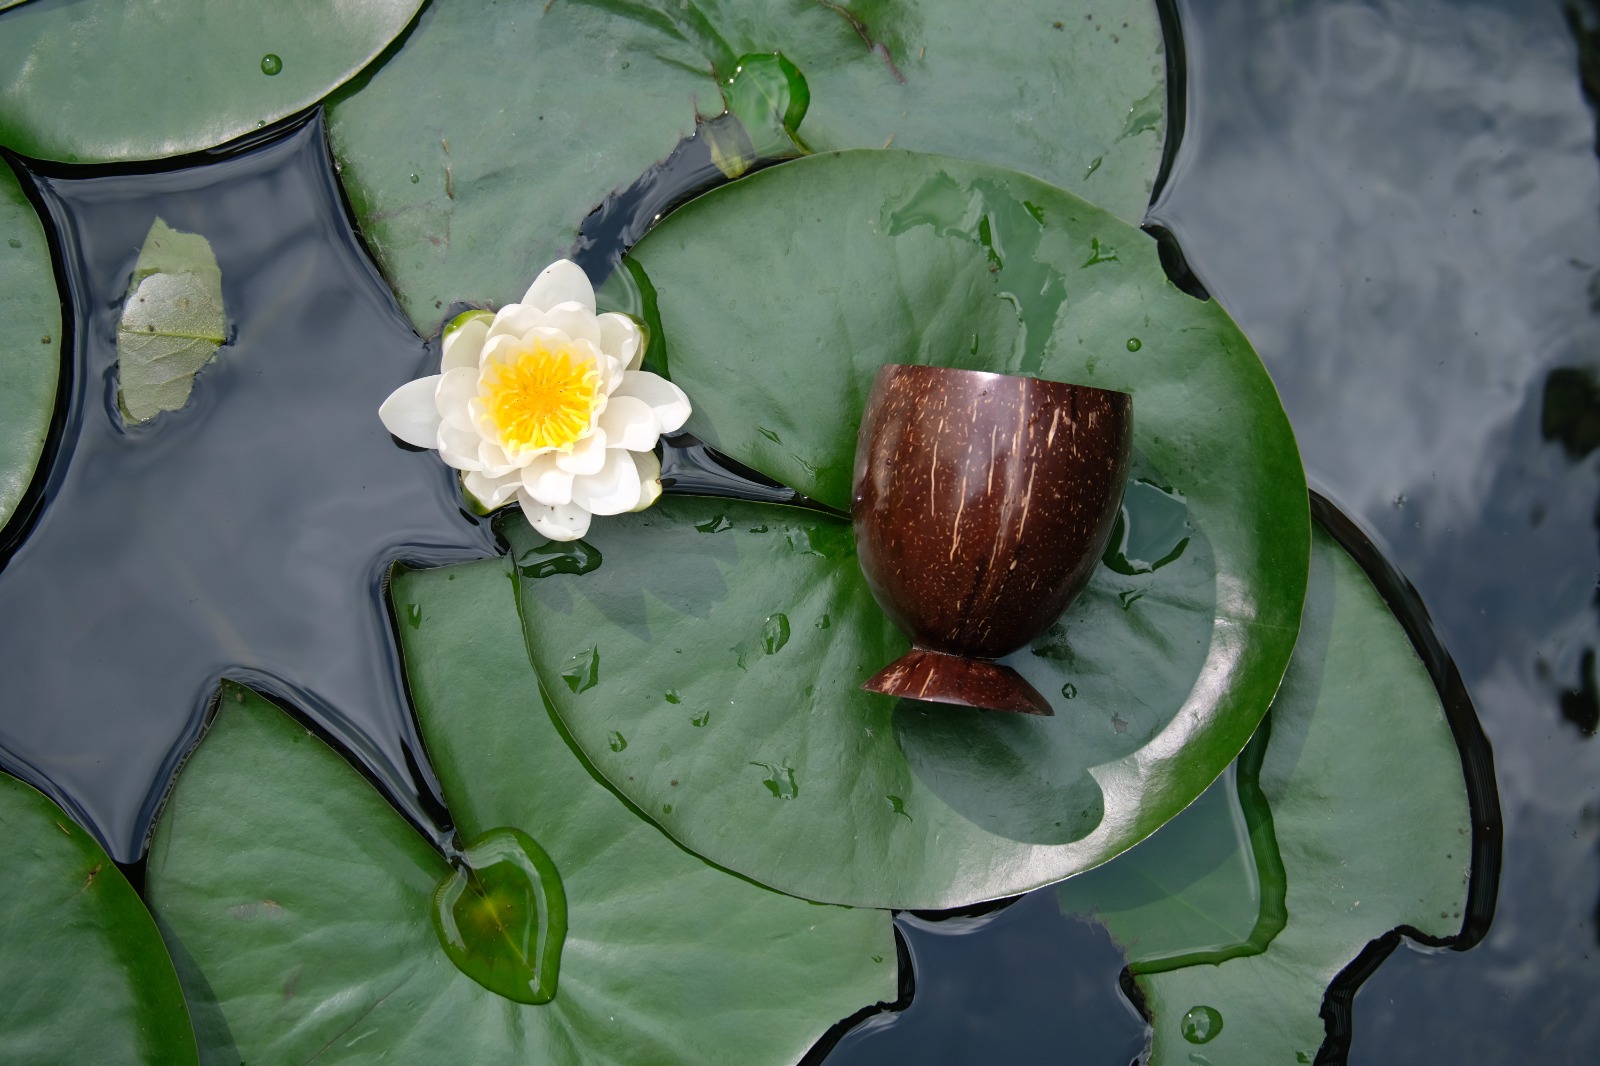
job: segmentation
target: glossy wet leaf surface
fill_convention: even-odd
[[[202,235],[174,230],[158,217],[153,223],[141,249],[117,330],[118,405],[126,423],[148,422],[163,411],[178,410],[187,403],[195,376],[227,338],[227,322],[223,302],[221,273],[209,242]]]
[[[1189,1064],[1195,1050],[1213,1063],[1311,1062],[1325,1036],[1319,1009],[1331,980],[1373,939],[1403,925],[1442,939],[1461,930],[1470,872],[1470,815],[1458,751],[1432,681],[1401,628],[1355,562],[1318,529],[1301,641],[1262,735],[1240,762],[1242,813],[1224,801],[1206,813],[1193,808],[1137,849],[1059,888],[1064,908],[1095,915],[1124,947],[1154,1020],[1154,1064]],[[1225,934],[1244,928],[1237,900],[1254,882],[1258,901],[1252,933],[1229,940]],[[1246,763],[1265,739],[1256,768]]]
[[[917,5],[842,5],[772,0],[700,3],[562,2],[505,6],[471,1],[431,5],[398,53],[370,78],[335,96],[329,109],[330,135],[356,215],[374,253],[424,335],[435,330],[452,302],[510,302],[545,264],[569,251],[586,215],[613,191],[627,187],[725,106],[722,91],[743,56],[780,52],[797,67],[811,98],[799,135],[812,150],[893,145],[981,158],[1027,171],[1095,197],[1130,220],[1142,217],[1162,149],[1165,67],[1157,9],[1145,0],[1028,2],[974,8],[960,0],[934,0]]]
[[[40,793],[8,776],[0,774],[0,890],[6,901],[0,908],[0,1002],[4,1003],[4,1024],[0,1026],[0,1060],[9,1063],[94,1063],[181,1066],[197,1062],[195,1043],[179,982],[155,923],[122,873],[90,836]]]
[[[0,163],[0,528],[7,523],[28,485],[40,458],[52,415],[60,372],[61,330],[60,302],[44,230],[10,168]]]
[[[220,145],[310,106],[358,72],[402,32],[421,4],[418,0],[292,0],[81,0],[75,3],[27,3],[0,16],[0,144],[27,156],[71,162],[131,161],[180,155]]]
[[[593,575],[521,582],[530,649],[546,678],[591,644],[603,666],[587,695],[547,686],[574,739],[606,777],[691,849],[761,881],[814,899],[940,908],[1018,892],[1094,866],[1141,839],[1199,795],[1243,747],[1272,698],[1295,642],[1310,547],[1306,491],[1292,434],[1264,368],[1226,314],[1171,287],[1148,237],[1074,196],[1009,171],[901,152],[859,152],[806,159],[756,174],[680,209],[634,252],[656,290],[666,366],[697,404],[691,427],[730,454],[834,507],[847,508],[859,412],[878,365],[897,360],[1016,372],[1124,390],[1134,395],[1134,483],[1111,559],[1058,625],[1009,662],[1054,703],[1056,719],[1033,723],[977,712],[902,708],[854,689],[905,649],[862,586],[847,527],[817,516],[674,502],[642,517],[596,523],[588,539],[607,561]],[[795,770],[796,803],[770,807],[738,775],[754,761]],[[785,613],[793,636],[780,654],[753,656],[763,625]],[[712,725],[679,737],[691,696]],[[604,738],[617,730],[630,739],[623,759],[608,754]],[[695,766],[692,786],[667,784],[679,764]],[[684,707],[660,702],[673,689]]]
[[[794,1062],[837,1020],[896,992],[894,947],[888,914],[819,908],[731,877],[681,850],[590,776],[551,724],[526,661],[504,560],[397,576],[393,586],[396,616],[417,621],[399,628],[422,727],[458,827],[469,840],[501,827],[520,829],[546,850],[565,888],[568,922],[556,997],[544,1006],[519,1005],[490,991],[452,965],[434,932],[433,895],[450,868],[347,764],[274,707],[238,687],[228,687],[216,722],[181,775],[152,847],[148,894],[172,935],[206,1052],[219,1061],[418,1062]]]

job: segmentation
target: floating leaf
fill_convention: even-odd
[[[1358,565],[1318,529],[1301,640],[1260,738],[1241,759],[1239,774],[1246,832],[1233,835],[1237,850],[1197,847],[1188,813],[1126,855],[1060,887],[1064,907],[1093,913],[1129,951],[1130,964],[1154,1021],[1153,1066],[1190,1064],[1197,1044],[1211,1063],[1313,1062],[1326,1034],[1319,1011],[1330,982],[1374,939],[1402,926],[1442,939],[1461,930],[1471,870],[1470,814],[1458,750],[1434,685],[1405,634]],[[1240,883],[1236,870],[1247,862],[1261,870],[1258,921],[1251,935],[1218,944],[1211,933],[1238,928],[1236,902],[1204,888],[1211,881]],[[1190,942],[1179,945],[1173,930],[1186,930]]]
[[[458,827],[469,839],[519,830],[546,852],[564,888],[568,924],[554,999],[540,1006],[513,1004],[449,963],[433,927],[433,895],[450,869],[354,770],[266,701],[235,687],[177,784],[150,851],[149,895],[179,951],[186,990],[200,1013],[201,1044],[216,1061],[281,1062],[455,1061],[599,1064],[797,1061],[834,1022],[897,991],[891,923],[884,912],[821,908],[762,889],[685,853],[598,783],[564,743],[543,706],[523,649],[504,559],[399,575],[391,585],[397,614],[419,607],[420,627],[400,627],[408,674],[424,734]]]
[[[421,0],[164,0],[79,0],[73,3],[29,3],[0,17],[0,145],[27,156],[71,162],[123,161],[169,157],[212,147],[311,106],[370,62],[408,25]]]
[[[174,230],[157,217],[141,250],[117,330],[119,406],[126,423],[147,422],[163,411],[178,410],[187,403],[195,376],[227,338],[220,272],[209,242],[202,236]]]
[[[8,776],[0,775],[0,886],[6,901],[0,908],[0,1001],[5,1003],[5,1024],[0,1025],[0,1060],[9,1063],[116,1063],[182,1066],[198,1062],[193,1032],[174,968],[154,922],[123,874],[94,840],[42,794]]]
[[[1242,749],[1277,690],[1299,624],[1310,541],[1306,489],[1292,433],[1266,372],[1226,313],[1171,286],[1146,235],[1067,193],[1010,171],[909,153],[864,151],[798,160],[733,183],[678,210],[632,256],[657,290],[658,330],[673,377],[695,398],[694,430],[739,459],[833,507],[848,508],[858,418],[879,364],[921,362],[1035,375],[1128,391],[1134,396],[1135,478],[1117,545],[1126,565],[1102,568],[1056,629],[1008,661],[1054,702],[1056,718],[1028,722],[989,713],[895,705],[856,687],[906,649],[863,586],[847,526],[817,515],[718,504],[662,503],[645,516],[596,522],[588,539],[607,561],[591,574],[520,583],[529,650],[572,737],[604,777],[692,850],[763,883],[810,898],[864,905],[940,908],[1016,893],[1094,866],[1143,838],[1199,795]],[[793,766],[799,793],[792,803],[764,803],[755,761]],[[573,693],[557,679],[591,646],[606,665],[591,690]],[[781,654],[757,656],[767,618],[784,613],[791,633]],[[608,753],[604,736],[615,728],[630,738],[626,753]],[[1093,245],[1118,257],[1082,268]],[[710,713],[710,724],[694,733],[690,713]],[[683,697],[681,709],[660,702],[668,689]],[[884,796],[904,799],[904,817]]]
[[[62,315],[44,228],[9,167],[0,162],[0,528],[6,524],[24,494],[39,461],[51,421],[60,372]]]
[[[1129,114],[1164,102],[1165,63],[1158,11],[1148,0],[1027,0],[976,9],[961,0],[927,0],[915,6],[717,0],[691,5],[661,0],[502,5],[457,0],[425,9],[403,47],[366,81],[353,85],[329,101],[329,135],[362,230],[420,330],[431,333],[454,301],[512,300],[545,264],[570,250],[583,220],[609,194],[630,184],[725,107],[749,123],[757,109],[742,84],[726,85],[744,57],[782,53],[809,88],[802,139],[815,150],[893,145],[988,159],[1085,191],[1130,220],[1142,218],[1162,148],[1161,125],[1128,133]],[[798,96],[770,95],[789,117],[798,111]],[[723,158],[738,159],[738,151],[722,145]]]

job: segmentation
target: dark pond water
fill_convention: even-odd
[[[1183,141],[1150,218],[1174,234],[1196,279],[1233,313],[1269,365],[1295,425],[1313,484],[1367,528],[1416,587],[1458,664],[1494,749],[1505,829],[1504,873],[1495,921],[1474,951],[1398,950],[1355,993],[1349,1062],[1590,1063],[1600,1042],[1600,938],[1599,558],[1600,492],[1600,175],[1593,114],[1583,94],[1580,42],[1600,57],[1600,11],[1587,0],[1194,0],[1177,4],[1188,66]],[[57,717],[0,715],[6,768],[47,786],[127,859],[137,855],[164,781],[202,720],[209,693],[224,670],[278,696],[347,748],[417,823],[443,831],[430,772],[419,763],[381,587],[389,560],[434,564],[493,552],[492,534],[461,510],[447,471],[396,448],[374,420],[349,419],[436,362],[400,314],[348,229],[314,124],[248,154],[182,170],[108,176],[77,170],[40,174],[39,201],[56,225],[74,302],[75,391],[34,521],[11,528],[0,583],[0,672],[31,686],[18,700],[69,709]],[[1047,891],[981,916],[897,918],[916,979],[908,1008],[868,1018],[813,1058],[838,1063],[1129,1063],[1142,1052],[1145,1029],[1117,988],[1122,959],[1102,930],[1061,916]],[[213,240],[236,334],[186,410],[143,429],[121,430],[109,405],[117,308],[145,231],[156,216]],[[691,449],[668,461],[681,489],[729,484],[716,462]],[[639,202],[672,202],[656,174]]]

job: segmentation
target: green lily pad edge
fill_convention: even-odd
[[[107,1062],[161,1066],[188,1066],[200,1062],[183,992],[155,922],[121,871],[92,837],[43,794],[8,775],[0,774],[0,881],[7,903],[0,911],[0,996],[5,1004],[6,1025],[0,1026],[0,1061],[11,1063]]]

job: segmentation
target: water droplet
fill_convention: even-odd
[[[775,653],[783,648],[789,640],[791,631],[790,623],[785,614],[778,613],[766,618],[763,629],[763,646],[766,653],[770,655]]]
[[[707,725],[709,720],[709,710],[700,713],[692,717],[691,722],[694,727],[701,728]]]
[[[891,806],[893,813],[904,817],[909,821],[914,821],[913,817],[905,810],[903,798],[895,795],[887,795],[886,798]]]
[[[420,181],[420,177],[418,173],[413,172],[409,174],[409,181],[413,184],[418,184]]]
[[[1131,576],[1150,573],[1178,559],[1189,543],[1192,531],[1187,519],[1187,503],[1181,495],[1142,479],[1130,483],[1126,489],[1121,509],[1103,557],[1106,567],[1118,573]]]
[[[1142,343],[1139,338],[1136,337],[1127,339],[1126,346],[1128,351],[1133,352],[1139,351],[1142,347]]]
[[[17,238],[9,238],[7,243],[10,248],[15,249],[19,249],[23,246],[21,240]]]
[[[459,866],[440,883],[433,897],[433,925],[446,954],[460,971],[487,989],[516,1002],[531,1004],[548,1003],[556,993],[561,952],[567,929],[567,907],[563,886],[553,861],[531,837],[515,828],[497,828],[483,834],[462,852]]]
[[[627,746],[627,741],[623,735],[616,731],[613,731],[608,734],[608,745],[611,751],[616,752],[622,752]]]
[[[268,53],[263,56],[260,62],[260,68],[263,74],[270,76],[277,75],[283,68],[283,61],[277,54]]]
[[[663,814],[670,815],[673,811],[673,804],[663,804],[662,810]]]
[[[257,121],[257,128],[262,128],[266,125],[266,121],[263,119]]]
[[[1091,251],[1089,257],[1083,262],[1082,267],[1086,267],[1102,263],[1119,261],[1116,250],[1112,245],[1104,244],[1096,237],[1091,239]]]
[[[733,528],[733,523],[724,515],[720,514],[696,523],[694,528],[703,533],[717,533]]]
[[[560,675],[574,694],[581,693],[594,687],[598,682],[599,655],[597,646],[575,654],[569,658]]]
[[[884,961],[884,957],[881,955],[875,954],[871,956],[874,963],[880,964]]]
[[[1077,690],[1075,684],[1068,682],[1063,685],[1061,691],[1063,698],[1070,700],[1077,696]]]
[[[750,765],[765,769],[771,776],[762,781],[774,798],[785,799],[797,798],[798,788],[793,769],[783,764],[771,764],[751,761]]]
[[[831,619],[829,614],[824,613],[820,619],[815,625],[815,629],[824,630],[831,628]]]
[[[406,604],[406,622],[412,629],[419,629],[422,621],[422,611],[420,605],[416,604]]]
[[[781,444],[781,440],[779,436],[776,432],[766,428],[759,428],[760,434],[767,439],[775,443]]]
[[[1402,493],[1395,496],[1392,501],[1393,505],[1397,508],[1403,508],[1407,501],[1406,496]]]
[[[676,705],[681,703],[681,699],[675,690],[670,690],[665,693],[665,698],[668,703]]]
[[[1200,1005],[1192,1008],[1186,1013],[1181,1022],[1181,1033],[1185,1040],[1197,1044],[1204,1044],[1215,1038],[1223,1028],[1223,1017],[1216,1009],[1209,1006]]]
[[[559,574],[568,575],[581,575],[590,573],[599,568],[603,560],[599,550],[586,542],[581,540],[568,542],[547,542],[529,549],[516,560],[517,569],[524,578],[541,579]]]
[[[1103,162],[1103,156],[1096,156],[1088,165],[1082,178],[1086,180],[1099,169]]]

